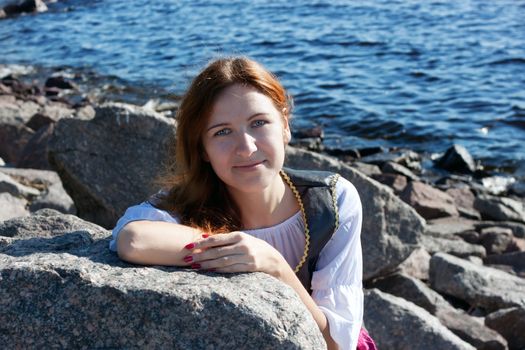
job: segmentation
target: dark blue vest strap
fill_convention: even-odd
[[[310,232],[310,245],[307,257],[305,262],[296,274],[299,279],[307,291],[311,294],[311,280],[321,251],[332,236],[336,229],[336,204],[333,199],[334,198],[335,184],[333,181],[335,174],[330,172],[321,171],[299,170],[295,170],[283,167],[283,171],[288,174],[292,182],[297,189],[303,202],[307,221]]]

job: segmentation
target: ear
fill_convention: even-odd
[[[210,156],[208,156],[206,151],[203,151],[202,154],[202,159],[206,162],[210,162],[209,157]]]
[[[283,124],[283,139],[286,146],[290,141],[291,139],[291,133],[289,125],[287,118],[284,118]]]

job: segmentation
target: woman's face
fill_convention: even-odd
[[[218,97],[214,105],[206,127],[203,134],[204,159],[209,162],[217,175],[226,185],[230,191],[247,192],[258,192],[275,183],[275,179],[283,165],[285,152],[285,145],[290,141],[290,132],[288,124],[283,117],[282,112],[277,110],[271,99],[254,88],[248,85],[234,84],[223,91]]]

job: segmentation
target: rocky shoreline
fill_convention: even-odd
[[[0,338],[4,344],[41,346],[55,344],[91,347],[127,346],[153,330],[139,325],[135,335],[118,343],[118,332],[95,343],[88,339],[71,337],[75,327],[51,328],[49,337],[41,337],[28,344],[24,330],[48,319],[49,314],[35,314],[27,309],[27,294],[32,294],[39,311],[58,297],[43,291],[53,287],[61,297],[73,299],[76,285],[96,308],[106,307],[99,286],[118,294],[114,307],[137,301],[122,291],[133,290],[143,303],[158,302],[159,294],[173,302],[189,299],[190,295],[158,282],[175,283],[198,277],[207,288],[216,289],[219,278],[180,269],[137,268],[119,261],[104,245],[116,220],[128,206],[141,201],[156,189],[150,181],[157,173],[168,145],[165,141],[175,128],[176,97],[150,101],[142,106],[107,101],[112,89],[86,85],[82,75],[62,69],[33,81],[28,78],[39,75],[24,66],[0,66],[0,201],[3,208],[0,217],[0,280],[9,282],[0,288],[0,298],[6,313],[0,317]],[[463,148],[455,144],[443,155],[419,154],[411,150],[374,148],[350,150],[323,150],[321,129],[297,131],[287,154],[286,166],[336,171],[354,183],[361,196],[364,211],[363,244],[365,299],[365,324],[381,349],[434,348],[522,349],[525,345],[525,179],[487,171]],[[306,310],[279,306],[281,312],[290,315],[288,326],[296,330],[297,339],[282,334],[278,323],[257,311],[257,296],[248,297],[241,292],[222,290],[221,298],[239,306],[239,298],[252,298],[254,308],[239,319],[248,318],[253,325],[271,324],[277,334],[273,341],[283,347],[319,348],[319,334],[309,337],[309,328],[292,320]],[[222,277],[234,286],[246,286],[262,279],[274,293],[283,290],[282,286],[261,276]],[[88,320],[66,319],[71,307],[89,308],[73,303],[54,310],[65,324],[81,323],[105,332],[92,324],[97,317]],[[222,349],[242,341],[238,334],[227,334],[222,345],[213,339],[207,343]],[[198,321],[227,311],[216,306],[209,314],[194,306]],[[214,296],[205,288],[191,293],[199,302],[210,302]],[[40,290],[32,281],[57,274],[63,277],[43,282]],[[136,311],[122,308],[123,319],[130,320],[137,316]],[[175,342],[167,335],[163,342],[142,343],[156,347]],[[116,275],[123,276],[118,283],[104,278]],[[138,285],[133,281],[139,276],[148,284]],[[71,291],[62,291],[66,281],[73,286]],[[20,316],[29,312],[37,321]],[[157,294],[153,293],[148,283],[158,287]],[[170,319],[173,324],[182,327],[180,320]],[[148,313],[147,317],[157,320],[160,316]],[[186,346],[191,347],[192,338],[188,335]],[[276,298],[263,299],[275,304]]]

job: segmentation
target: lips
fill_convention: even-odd
[[[264,161],[264,160],[262,161],[258,161],[247,163],[239,164],[234,166],[234,168],[238,168],[242,169],[251,168],[263,163]]]

